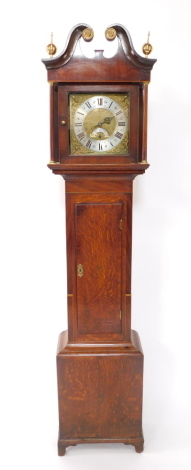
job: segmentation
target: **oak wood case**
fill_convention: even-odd
[[[65,180],[66,204],[67,272],[68,294],[68,331],[60,334],[57,357],[59,416],[59,430],[58,451],[59,455],[64,455],[67,446],[91,442],[121,442],[134,445],[137,452],[143,451],[142,416],[143,362],[143,354],[138,334],[131,330],[131,268],[133,179],[148,168],[146,157],[147,125],[147,90],[151,69],[156,61],[140,57],[135,51],[129,33],[120,25],[113,25],[117,33],[118,53],[111,59],[106,59],[101,51],[95,51],[95,57],[91,59],[84,57],[78,46],[83,31],[88,25],[82,24],[72,30],[65,50],[55,60],[42,60],[48,71],[48,79],[50,83],[51,143],[51,160],[48,166],[56,174],[62,175]],[[121,155],[70,155],[69,146],[69,116],[68,111],[69,93],[130,93],[130,151]]]

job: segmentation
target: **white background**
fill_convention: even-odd
[[[1,127],[1,168],[0,175],[1,209],[1,308],[0,352],[1,364],[1,398],[0,402],[1,448],[0,456],[2,469],[36,470],[77,469],[111,469],[126,468],[139,470],[162,469],[175,470],[191,468],[190,344],[191,310],[190,292],[191,214],[191,153],[190,149],[191,107],[191,28],[191,0],[127,0],[102,2],[45,0],[30,2],[6,2],[1,10]],[[153,68],[149,90],[149,114],[148,159],[151,165],[146,174],[137,178],[134,185],[133,252],[132,288],[133,292],[132,327],[140,332],[145,356],[143,426],[145,438],[145,452],[139,455],[132,448],[122,445],[87,445],[68,448],[65,458],[57,456],[57,436],[58,422],[55,355],[58,335],[66,326],[65,231],[64,182],[45,167],[49,160],[49,87],[46,81],[46,71],[40,59],[46,55],[45,47],[50,39],[50,32],[54,30],[54,40],[60,53],[64,47],[69,32],[74,25],[81,22],[89,23],[96,32],[93,48],[104,48],[104,31],[111,23],[121,23],[129,30],[136,50],[139,54],[150,29],[153,48],[151,57],[159,59]]]

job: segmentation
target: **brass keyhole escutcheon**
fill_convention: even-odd
[[[77,267],[77,273],[79,277],[82,277],[83,275],[83,265],[79,264]]]

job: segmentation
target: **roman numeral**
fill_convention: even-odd
[[[86,147],[89,148],[91,147],[92,143],[91,139],[90,141],[89,139],[87,143],[86,142]]]
[[[101,105],[102,107],[103,103],[103,98],[97,98],[98,104],[99,105]]]
[[[103,145],[99,143],[99,150],[103,150],[102,146]]]
[[[119,110],[116,114],[116,116],[122,113],[121,109],[120,112]]]
[[[110,141],[110,145],[113,147],[112,141],[111,143]]]
[[[75,123],[75,126],[82,126],[82,123]]]
[[[124,135],[119,132],[118,132],[114,135],[118,138],[121,139],[123,136]]]
[[[88,108],[90,109],[91,108],[91,104],[88,102],[85,103]]]
[[[109,108],[112,106],[113,102],[114,101],[112,101],[109,106]]]
[[[121,126],[125,126],[125,122],[118,122],[118,125]]]
[[[83,115],[85,114],[78,111],[76,112],[79,114]]]
[[[84,132],[82,132],[76,136],[81,140],[83,139],[85,135],[84,136]]]

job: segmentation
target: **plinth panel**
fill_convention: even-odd
[[[59,355],[57,359],[60,433],[60,440],[67,439],[118,439],[123,442],[126,438],[138,438],[142,433],[142,387],[143,365],[143,357],[140,352],[139,354],[90,354],[82,355],[78,354],[68,355]]]

